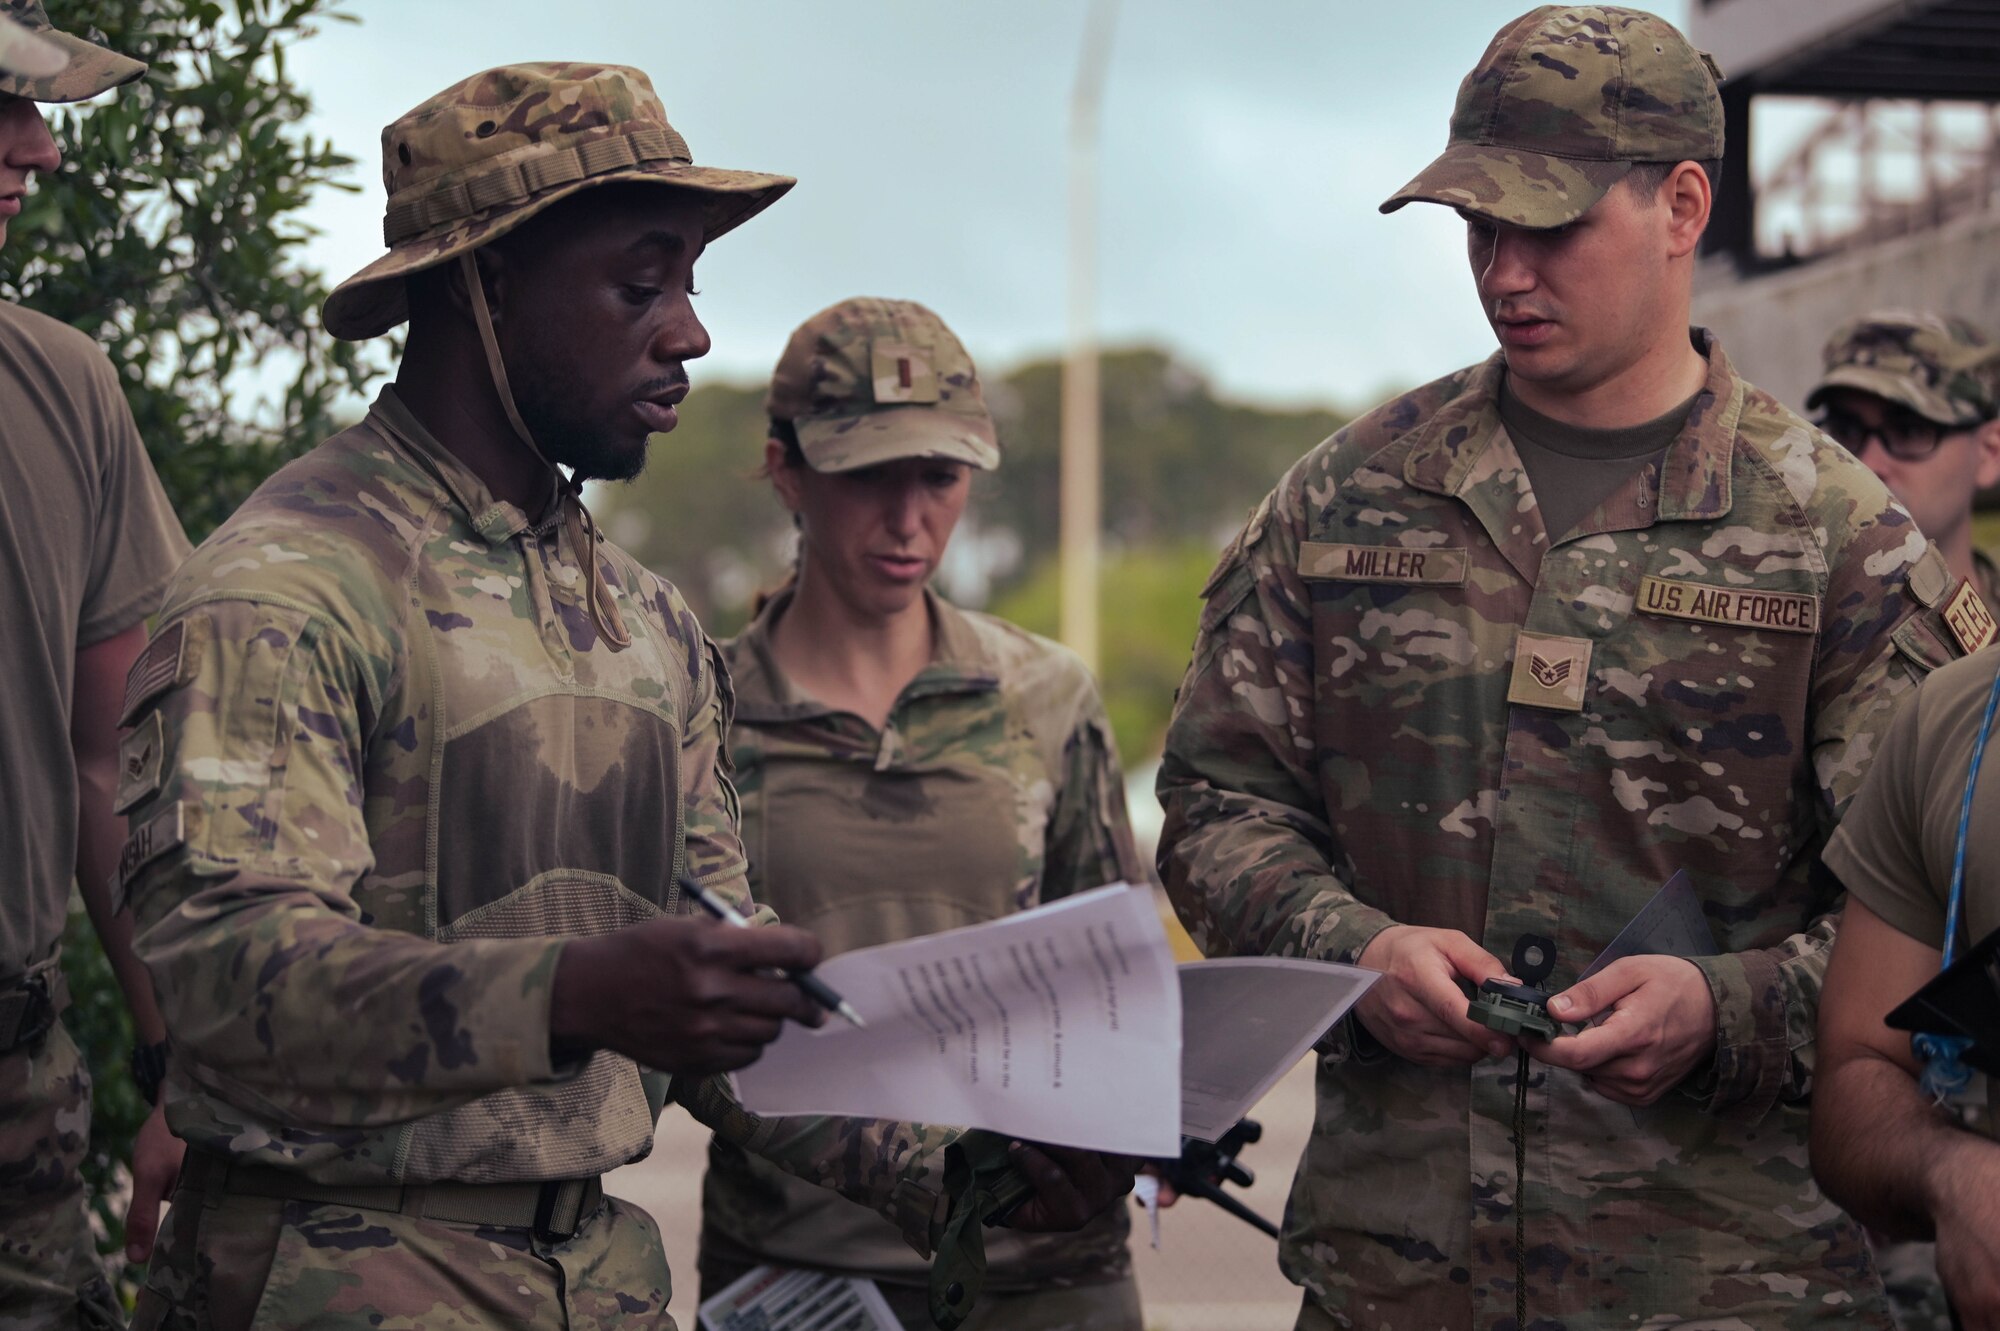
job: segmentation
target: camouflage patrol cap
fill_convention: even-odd
[[[1831,390],[1849,388],[1866,392],[1906,408],[1939,425],[1954,428],[1973,426],[1995,417],[2000,377],[2000,346],[1982,329],[1960,317],[1917,311],[1877,311],[1842,326],[1830,338],[1823,351],[1825,374],[1807,397],[1807,409],[1817,408]]]
[[[805,460],[818,472],[842,472],[909,456],[956,459],[988,471],[1001,461],[996,432],[972,361],[956,336],[935,313],[917,302],[864,297],[849,299],[819,312],[794,331],[775,369],[765,405],[769,417],[793,422]]]
[[[62,103],[84,100],[143,76],[147,65],[55,28],[50,21],[41,0],[0,0],[0,93],[39,102]]]
[[[1569,224],[1593,206],[1636,164],[1718,161],[1724,154],[1723,115],[1713,60],[1694,50],[1674,26],[1652,14],[1616,7],[1548,5],[1537,9],[1504,26],[1460,86],[1445,151],[1379,208],[1387,214],[1412,201],[1436,202],[1521,228],[1544,229]]]
[[[388,199],[383,233],[390,252],[338,285],[323,306],[323,325],[336,336],[353,341],[382,334],[408,318],[404,278],[496,240],[551,205],[581,190],[624,180],[674,185],[703,197],[706,239],[711,241],[767,207],[796,183],[791,177],[697,166],[645,74],[629,67],[584,63],[524,63],[487,70],[437,94],[387,126],[383,133],[384,181]]]

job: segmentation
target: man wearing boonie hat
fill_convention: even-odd
[[[751,910],[722,745],[733,697],[718,655],[675,590],[598,535],[577,494],[582,480],[636,475],[652,434],[672,429],[691,362],[710,345],[690,300],[703,247],[778,199],[792,179],[697,165],[643,73],[616,65],[508,65],[457,83],[391,124],[383,135],[389,253],[335,289],[323,317],[336,336],[361,339],[409,322],[401,369],[360,422],[279,471],[188,561],[126,691],[126,722],[155,737],[165,758],[136,785],[122,876],[173,1037],[167,1103],[189,1160],[141,1300],[140,1325],[667,1326],[670,1278],[653,1219],[602,1191],[602,1172],[647,1155],[662,1101],[671,1094],[729,1139],[884,1210],[926,1251],[938,1199],[924,1171],[947,1139],[902,1124],[830,1120],[758,1121],[737,1108],[718,1075],[754,1060],[785,1018],[818,1024],[820,1013],[775,969],[815,964],[819,945],[797,928],[727,929],[691,911],[681,885],[696,882]],[[1029,1218],[1075,1224],[1087,1213],[1072,1187],[1031,1201]]]
[[[126,831],[114,808],[120,758],[117,718],[125,671],[146,643],[145,624],[188,545],[145,452],[115,369],[89,336],[35,311],[0,300],[0,549],[0,674],[9,682],[0,699],[0,866],[0,1092],[0,1327],[29,1328],[119,1325],[123,1320],[97,1252],[80,1167],[92,1135],[90,1071],[61,1019],[71,994],[61,967],[61,942],[74,881],[129,1005],[141,1044],[131,1066],[143,1094],[155,1099],[158,1081],[148,1078],[165,1034],[144,968],[131,950],[131,919],[115,909],[110,879]],[[0,244],[20,251],[32,238],[8,233],[37,175],[54,172],[61,156],[38,104],[83,101],[141,76],[145,65],[53,27],[39,0],[0,0]],[[128,1259],[144,1261],[181,1153],[157,1109],[130,1146],[134,1185],[126,1216]]]
[[[1298,1326],[1441,1328],[1888,1325],[1858,1231],[1814,1187],[1804,1151],[1814,1003],[1840,902],[1810,869],[1901,700],[1950,650],[1937,614],[1949,580],[1942,561],[1866,467],[1735,373],[1714,335],[1688,325],[1694,253],[1709,216],[1724,124],[1713,65],[1664,20],[1626,8],[1546,5],[1505,25],[1461,85],[1445,152],[1382,206],[1439,202],[1465,217],[1474,282],[1500,352],[1366,414],[1302,459],[1257,509],[1216,570],[1163,759],[1161,873],[1203,950],[1353,960],[1386,973],[1327,1044],[1317,1120],[1291,1198],[1281,1264],[1305,1294]],[[1571,1034],[1520,1040],[1470,1019],[1466,991],[1502,974],[1525,934],[1554,940],[1551,1013]],[[1686,871],[1715,955],[1628,955],[1578,979],[1673,874]]]
[[[1892,310],[1870,313],[1837,329],[1824,348],[1825,373],[1806,399],[1806,408],[1822,411],[1822,427],[1868,465],[1912,515],[1944,556],[1955,583],[1954,600],[1982,603],[1988,617],[2000,618],[2000,567],[1972,541],[1972,503],[1977,493],[2000,484],[2000,346],[1986,330],[1961,317],[1932,312]],[[1977,613],[1947,620],[1959,633],[1976,634]]]
[[[941,317],[916,301],[855,297],[816,313],[795,330],[775,367],[766,402],[765,474],[798,525],[801,558],[789,583],[765,602],[743,634],[721,645],[738,693],[731,740],[752,898],[809,927],[831,954],[990,920],[1108,883],[1147,881],[1132,839],[1115,742],[1092,676],[1073,652],[999,618],[959,608],[929,586],[969,499],[974,473],[999,467],[1001,450],[973,360]],[[701,1284],[713,1293],[762,1263],[871,1278],[904,1326],[928,1326],[925,1266],[880,1216],[717,1140],[702,1190]],[[999,1233],[987,1245],[986,1290],[967,1329],[1142,1331],[1145,1323],[1126,1245],[1129,1217],[1120,1206],[1071,1235]]]

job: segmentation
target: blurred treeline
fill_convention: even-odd
[[[1102,362],[1105,556],[1102,581],[1101,677],[1121,751],[1133,766],[1155,754],[1194,637],[1200,588],[1222,545],[1288,465],[1345,421],[1344,413],[1324,407],[1275,410],[1223,398],[1200,372],[1160,348],[1108,352]],[[783,580],[795,546],[789,519],[759,475],[765,431],[762,384],[702,383],[698,380],[673,434],[656,439],[647,471],[631,485],[602,488],[592,498],[609,534],[680,587],[711,632],[726,636],[746,622],[755,593]],[[1000,470],[981,475],[939,580],[953,599],[1053,636],[1058,622],[1057,579],[1060,363],[1041,359],[986,381],[1004,452]]]

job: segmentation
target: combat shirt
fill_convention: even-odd
[[[331,1183],[536,1181],[598,1173],[645,1156],[668,1090],[718,1130],[830,1184],[899,1209],[912,1234],[926,1233],[933,1197],[908,1182],[940,1142],[887,1123],[853,1136],[831,1120],[756,1121],[732,1106],[719,1079],[671,1079],[606,1050],[571,1068],[550,1062],[549,989],[563,942],[682,911],[680,874],[747,905],[733,793],[718,763],[731,695],[719,656],[676,591],[615,546],[600,545],[600,565],[634,641],[616,654],[598,637],[584,603],[585,579],[551,503],[541,521],[493,495],[387,388],[361,422],[278,471],[183,567],[128,689],[126,721],[159,737],[166,761],[130,793],[134,831],[122,868],[175,1050],[167,1087],[168,1121],[191,1146]]]
[[[56,951],[67,916],[78,836],[77,779],[70,730],[77,650],[124,633],[151,614],[188,544],[147,456],[113,366],[86,334],[34,311],[0,300],[0,626],[0,674],[8,683],[0,698],[0,858],[6,905],[0,912],[0,985],[12,981]]]
[[[753,898],[819,938],[830,954],[989,920],[1110,882],[1151,880],[1134,849],[1115,746],[1094,682],[1078,657],[1053,642],[925,593],[935,643],[932,660],[900,693],[883,727],[825,705],[795,689],[772,655],[770,632],[792,601],[789,589],[773,598],[740,637],[722,646],[738,691],[731,747]],[[766,1261],[852,1271],[895,1284],[922,1284],[928,1269],[879,1216],[833,1193],[789,1178],[726,1142],[717,1142],[704,1186],[704,1248],[746,1265]],[[1115,1206],[1074,1234],[1041,1235],[994,1229],[987,1234],[988,1287],[997,1291],[1119,1279],[1129,1272],[1127,1208]]]
[[[1300,460],[1254,514],[1210,581],[1194,659],[1179,696],[1158,784],[1166,814],[1160,865],[1178,911],[1205,952],[1354,958],[1391,922],[1459,929],[1505,960],[1524,931],[1553,935],[1560,954],[1551,988],[1566,987],[1674,871],[1690,872],[1723,954],[1700,962],[1718,1012],[1713,1066],[1651,1107],[1632,1110],[1588,1091],[1575,1073],[1532,1065],[1526,1188],[1514,1177],[1514,1058],[1435,1070],[1337,1041],[1318,1077],[1319,1112],[1289,1205],[1281,1264],[1322,1316],[1365,1326],[1492,1328],[1513,1322],[1515,1202],[1527,1207],[1530,1315],[1574,1329],[1692,1321],[1764,1327],[1853,1318],[1885,1326],[1857,1229],[1813,1185],[1805,1149],[1814,1008],[1836,908],[1806,872],[1905,695],[1946,649],[1910,586],[1942,599],[1943,562],[1870,472],[1825,436],[1737,377],[1714,338],[1696,329],[1708,376],[1677,438],[1553,546],[1495,404],[1502,357],[1434,382],[1367,414]]]
[[[2000,659],[2000,645],[1948,665],[1929,677],[1896,719],[1866,782],[1825,850],[1825,861],[1849,892],[1895,929],[1931,948],[1941,950],[1962,803],[1974,741]],[[1972,807],[1959,944],[1962,949],[2000,928],[2000,733],[1990,742]]]

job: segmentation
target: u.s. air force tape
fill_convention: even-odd
[[[1819,604],[1815,595],[1748,588],[1720,587],[1704,583],[1646,575],[1641,582],[1636,607],[1641,613],[1730,626],[1809,635],[1818,632]]]

